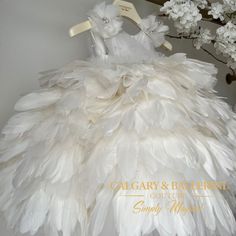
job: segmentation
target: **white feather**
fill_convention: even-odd
[[[29,140],[27,140],[23,141],[25,140],[21,141],[20,143],[16,143],[12,148],[10,148],[4,152],[3,153],[0,157],[0,163],[6,162],[19,155],[23,153],[27,148],[29,144]]]
[[[23,111],[41,108],[44,108],[55,103],[61,96],[61,94],[59,90],[57,90],[53,89],[55,90],[44,91],[32,93],[27,95],[23,97],[16,103],[15,108],[16,111]]]
[[[92,212],[92,214],[90,222],[90,226],[92,231],[91,234],[93,236],[97,236],[101,233],[105,223],[108,212],[110,208],[111,200],[113,196],[113,194],[112,190],[108,189],[105,187],[99,192],[97,197],[95,206]]]
[[[158,79],[157,79],[150,81],[148,84],[148,89],[150,93],[159,96],[175,100],[177,97],[176,91],[175,90],[170,84]]]
[[[29,200],[26,206],[25,212],[23,215],[20,225],[20,232],[23,234],[29,232],[33,235],[34,234],[35,234],[45,221],[46,217],[49,207],[49,199],[45,192],[41,189],[39,189],[39,191],[34,193],[34,194]]]
[[[43,114],[38,112],[22,112],[24,113],[19,113],[15,115],[9,120],[7,124],[2,131],[3,134],[8,135],[10,134],[21,135],[26,132],[30,130],[33,126],[37,124],[42,120]]]
[[[123,133],[120,137],[120,139],[117,145],[117,159],[119,159],[119,160],[118,164],[121,175],[122,176],[124,180],[129,180],[133,178],[134,177],[137,170],[138,161],[139,155],[139,144],[136,136],[131,134],[125,133]]]

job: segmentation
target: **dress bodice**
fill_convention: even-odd
[[[141,20],[139,26],[141,30],[135,35],[131,35],[124,31],[122,27],[123,23],[122,19],[119,14],[119,10],[117,6],[111,4],[107,6],[104,2],[96,6],[89,14],[89,18],[92,24],[91,32],[94,43],[94,54],[96,59],[100,59],[105,60],[109,59],[109,62],[113,61],[132,62],[141,62],[153,59],[161,55],[154,49],[161,45],[164,41],[164,34],[168,31],[168,27],[157,21],[156,16],[151,15],[146,18]]]

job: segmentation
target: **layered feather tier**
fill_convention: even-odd
[[[137,64],[105,63],[77,61],[61,69],[45,73],[42,79],[42,89],[25,96],[18,101],[15,108],[18,113],[10,119],[4,129],[0,145],[1,154],[0,163],[0,206],[6,217],[8,224],[23,234],[28,232],[34,235],[41,229],[49,236],[101,235],[109,212],[113,211],[114,227],[120,236],[133,236],[148,235],[156,230],[160,236],[185,236],[236,235],[236,226],[234,215],[235,202],[236,152],[236,116],[225,102],[215,95],[214,87],[216,70],[213,65],[195,60],[187,59],[184,54],[176,54],[170,57],[148,63]],[[208,191],[209,198],[196,199],[194,195],[207,193],[199,190],[187,191],[186,203],[204,204],[204,209],[200,212],[174,215],[167,211],[163,211],[158,214],[135,214],[129,209],[137,202],[137,198],[121,198],[120,194],[130,194],[135,192],[107,189],[107,183],[127,181],[133,182],[153,180],[160,181],[165,180],[184,181],[204,180],[213,181],[226,181],[230,187],[228,191]],[[153,205],[155,201],[149,198],[145,191],[139,191],[148,205]],[[167,204],[167,198],[160,203]]]

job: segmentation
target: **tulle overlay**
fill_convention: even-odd
[[[18,113],[11,118],[3,130],[4,135],[1,141],[0,204],[10,226],[16,228],[22,233],[29,232],[34,235],[42,225],[47,235],[56,236],[61,231],[63,236],[82,235],[99,235],[102,231],[108,211],[113,209],[117,232],[122,236],[147,235],[156,229],[160,235],[235,235],[235,221],[233,215],[235,200],[233,196],[235,189],[235,161],[236,117],[227,104],[214,94],[216,68],[212,65],[195,60],[187,59],[184,54],[176,54],[170,57],[155,61],[151,64],[107,64],[84,61],[77,61],[61,69],[45,73],[41,80],[43,88],[23,97],[16,103],[15,108]],[[230,185],[230,190],[225,192],[213,191],[208,193],[213,197],[199,200],[204,202],[206,206],[202,212],[177,215],[164,211],[157,215],[145,214],[137,215],[128,210],[137,200],[133,198],[119,198],[120,190],[110,191],[105,184],[114,181],[126,181],[163,180],[226,180]],[[197,202],[189,191],[187,199],[188,203]],[[145,202],[151,205],[153,200],[147,197]]]

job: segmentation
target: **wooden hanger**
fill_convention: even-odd
[[[126,1],[120,0],[115,0],[113,3],[113,4],[118,6],[120,10],[120,15],[128,18],[135,22],[138,25],[138,27],[141,22],[141,20],[142,20],[137,11],[135,7],[132,3]],[[69,32],[71,38],[79,34],[91,29],[92,27],[92,25],[90,21],[88,20],[84,22],[83,22],[72,27]],[[163,44],[168,50],[172,50],[172,45],[167,41]]]

